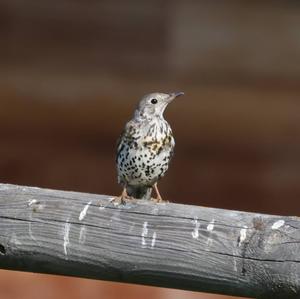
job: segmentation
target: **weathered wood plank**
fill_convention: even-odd
[[[0,184],[0,268],[45,273],[49,273],[175,288],[261,298],[300,298],[300,219],[296,217],[284,217],[183,205],[177,204],[158,204],[143,201],[122,206],[114,206],[109,200],[113,197],[107,196]]]

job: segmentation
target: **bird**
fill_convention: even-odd
[[[174,153],[175,142],[170,124],[164,118],[163,114],[167,106],[177,97],[184,95],[184,92],[177,92],[167,93],[155,92],[146,95],[141,99],[133,114],[133,118],[126,123],[125,127],[118,140],[117,147],[116,160],[118,181],[123,187],[122,195],[119,197],[121,205],[132,199],[150,199],[159,202],[163,201],[157,185],[158,180],[164,176]],[[156,194],[156,198],[151,197],[153,188]]]

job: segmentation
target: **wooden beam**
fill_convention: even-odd
[[[158,204],[142,201],[121,206],[116,206],[110,201],[113,197],[109,196],[0,184],[0,268],[43,273],[48,273],[149,285],[257,298],[300,298],[300,219],[296,217],[275,216],[168,203]]]

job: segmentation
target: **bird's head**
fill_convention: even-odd
[[[154,117],[162,117],[164,111],[168,104],[174,100],[175,98],[184,94],[183,92],[163,93],[155,92],[157,93],[152,93],[144,96],[139,103],[137,108],[135,112],[135,117],[145,119],[143,118],[150,119]]]

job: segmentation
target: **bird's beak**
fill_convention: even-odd
[[[184,95],[184,92],[172,92],[174,93],[169,93],[170,98],[169,96],[168,101],[170,102],[176,98],[180,96]]]

